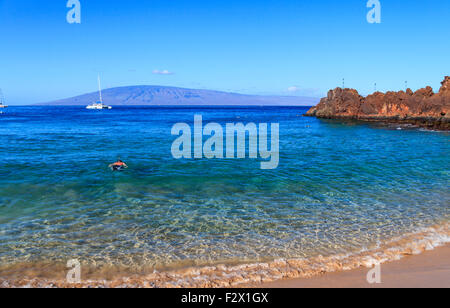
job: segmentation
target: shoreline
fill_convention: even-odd
[[[450,130],[450,118],[439,118],[417,117],[410,118],[388,117],[367,117],[345,116],[317,116],[313,114],[304,114],[303,117],[314,117],[318,119],[326,120],[349,121],[356,121],[364,123],[378,123],[382,124],[389,125],[409,126],[413,128],[420,128],[432,131],[449,132]]]
[[[381,265],[380,269],[381,277],[381,284],[369,284],[367,281],[367,275],[370,269],[368,268],[361,268],[348,271],[329,273],[314,277],[303,279],[287,279],[266,283],[262,285],[249,285],[246,287],[273,288],[450,288],[450,245],[448,244],[430,251],[426,251],[419,255],[407,256],[398,261],[392,261]]]
[[[96,278],[85,276],[78,284],[68,283],[64,278],[65,274],[57,278],[45,278],[36,274],[25,277],[17,275],[7,277],[0,275],[0,288],[106,288],[231,288],[252,286],[257,287],[296,287],[305,282],[313,282],[325,275],[350,275],[346,273],[366,272],[376,264],[385,264],[390,267],[391,262],[402,260],[400,264],[413,255],[415,259],[419,254],[428,253],[439,247],[444,247],[446,254],[443,260],[450,260],[450,224],[444,224],[420,230],[414,233],[410,233],[379,246],[363,249],[358,252],[324,257],[320,256],[306,259],[281,259],[264,263],[256,263],[237,265],[220,265],[188,268],[165,272],[156,272],[140,275],[127,275],[127,270],[123,271],[121,276],[108,281],[105,275]],[[449,263],[443,263],[442,258],[439,258],[440,262],[434,261],[444,268],[450,267]],[[284,285],[287,279],[298,279],[291,284]],[[51,272],[51,268],[47,268],[47,273]],[[107,271],[102,274],[112,274]],[[340,282],[336,286],[343,286]],[[85,270],[90,268],[84,266]],[[342,278],[337,278],[338,282]]]

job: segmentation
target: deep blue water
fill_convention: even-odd
[[[354,251],[380,243],[408,232],[448,221],[450,212],[450,133],[398,128],[384,125],[330,121],[301,117],[307,108],[281,107],[205,108],[117,107],[110,111],[90,111],[80,107],[9,107],[0,117],[0,150],[2,161],[0,169],[0,263],[7,263],[52,260],[64,262],[68,259],[79,258],[87,262],[158,267],[188,263],[205,264],[273,259],[283,257],[306,257]],[[172,158],[170,148],[175,137],[171,135],[171,127],[180,121],[192,124],[195,114],[201,114],[205,123],[251,122],[280,124],[280,164],[276,170],[260,170],[260,160],[205,159],[179,160]],[[118,157],[127,162],[131,168],[121,173],[113,173],[107,166]]]

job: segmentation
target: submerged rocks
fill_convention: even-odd
[[[319,118],[340,119],[353,119],[371,121],[380,121],[411,124],[431,129],[446,130],[450,130],[450,77],[446,76],[438,93],[434,93],[432,88],[428,86],[415,92],[410,89],[405,91],[384,93],[376,92],[363,98],[356,90],[337,88],[328,92],[328,96],[322,99],[318,105],[312,108],[307,112],[306,116],[314,116]]]

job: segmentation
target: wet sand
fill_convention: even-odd
[[[272,288],[285,287],[289,288],[306,287],[446,287],[450,287],[450,226],[445,224],[403,236],[382,246],[367,250],[363,250],[358,253],[325,257],[320,256],[307,259],[281,259],[266,263],[259,263],[236,265],[222,265],[187,268],[176,270],[133,275],[128,270],[120,271],[110,267],[100,268],[82,267],[82,278],[79,283],[71,284],[64,279],[67,269],[51,266],[47,267],[37,264],[17,264],[0,268],[0,287],[50,287],[75,288],[79,287],[162,288],[205,288],[244,287],[248,286]],[[382,283],[378,285],[368,285],[366,278],[370,267],[381,262]],[[49,273],[58,274],[52,277]]]
[[[361,268],[349,271],[330,273],[315,277],[303,279],[290,279],[262,284],[262,288],[450,288],[450,244],[431,251],[424,252],[419,255],[407,256],[398,261],[386,263],[381,265],[381,284],[369,284],[366,279],[369,268]]]

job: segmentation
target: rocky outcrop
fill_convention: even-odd
[[[440,94],[447,93],[445,94],[450,95],[450,76],[446,76],[443,82],[442,83],[442,87],[441,87],[439,92]]]
[[[382,92],[376,92],[366,97],[362,97],[356,90],[338,88],[329,91],[328,96],[322,99],[318,105],[312,108],[307,112],[306,116],[314,116],[319,118],[340,119],[353,119],[369,121],[381,121],[410,124],[432,129],[445,130],[450,130],[450,77],[446,76],[438,93],[434,93],[431,87],[420,89],[414,92],[410,89],[406,91],[381,93]]]

